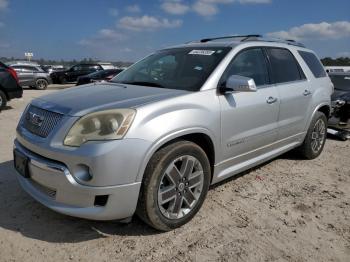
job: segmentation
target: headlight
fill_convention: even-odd
[[[132,109],[118,109],[114,110],[109,110],[92,113],[85,116],[79,119],[72,127],[65,138],[64,145],[78,147],[88,141],[95,141],[114,140],[123,138],[133,121],[136,111]]]

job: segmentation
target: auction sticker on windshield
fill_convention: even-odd
[[[191,50],[193,51],[189,52],[189,54],[194,55],[206,55],[208,56],[213,54],[214,52],[215,54],[215,51],[209,50]]]

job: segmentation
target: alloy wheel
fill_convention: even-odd
[[[38,80],[37,81],[37,88],[40,89],[45,89],[47,85],[45,80],[40,79]]]
[[[158,205],[162,215],[169,219],[179,219],[190,213],[190,212],[196,205],[203,191],[204,175],[203,168],[199,160],[194,157],[189,155],[185,155],[177,158],[171,163],[167,167],[162,177],[158,191]]]
[[[312,149],[314,153],[318,153],[319,151],[322,147],[325,141],[326,131],[326,126],[325,122],[321,119],[319,119],[316,123],[313,129],[311,136],[311,149]]]

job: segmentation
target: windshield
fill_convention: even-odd
[[[112,82],[149,86],[190,91],[198,91],[219,63],[225,56],[231,48],[227,47],[220,48],[216,47],[198,48],[179,48],[163,50],[155,53],[149,56],[125,70],[112,79]]]
[[[330,75],[331,80],[334,85],[334,88],[337,90],[346,91],[350,91],[350,74],[346,75]]]

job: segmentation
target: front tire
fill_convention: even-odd
[[[0,90],[0,111],[2,111],[6,106],[7,102],[7,98],[4,92]]]
[[[318,157],[321,153],[322,152],[324,147],[327,134],[327,122],[328,122],[327,118],[324,113],[320,112],[316,112],[311,122],[304,141],[302,145],[299,147],[299,151],[304,158],[309,159],[314,159]]]
[[[194,143],[187,141],[178,141],[163,148],[154,154],[147,166],[144,176],[141,188],[137,210],[138,216],[145,222],[156,229],[162,231],[168,231],[181,226],[190,221],[202,206],[208,190],[211,176],[210,163],[203,149]]]
[[[35,85],[36,89],[41,90],[46,90],[48,86],[48,81],[45,79],[37,79],[35,83]]]

